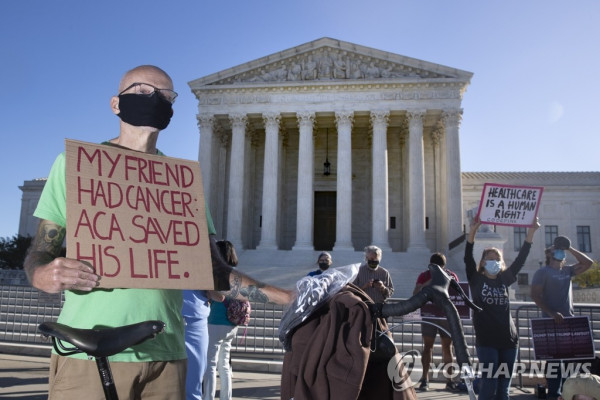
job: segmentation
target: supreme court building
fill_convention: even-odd
[[[448,249],[449,243],[461,236],[463,230],[459,136],[462,97],[473,73],[328,38],[323,38],[194,80],[188,83],[198,100],[198,124],[200,132],[199,160],[202,168],[205,192],[217,230],[241,249],[318,250],[341,250],[360,251],[368,244],[376,244],[385,251],[408,252]]]

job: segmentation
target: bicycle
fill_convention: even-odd
[[[80,329],[54,322],[44,322],[37,327],[45,338],[51,337],[55,351],[62,356],[84,353],[89,357],[95,358],[106,400],[119,400],[109,363],[108,357],[121,352],[130,347],[153,338],[158,334],[164,331],[165,323],[157,320],[151,320],[121,327],[94,329]],[[63,342],[70,343],[74,347],[66,347]]]

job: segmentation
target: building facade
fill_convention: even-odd
[[[324,38],[195,80],[189,84],[198,101],[198,123],[200,131],[199,159],[203,173],[205,192],[217,229],[239,248],[263,250],[359,250],[372,243],[392,252],[426,252],[430,249],[444,249],[462,233],[462,205],[459,142],[462,97],[470,81],[472,73],[332,39]]]

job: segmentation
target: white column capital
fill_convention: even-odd
[[[280,113],[272,112],[266,112],[268,113],[263,113],[263,119],[265,126],[265,128],[276,128],[279,126],[281,119],[281,115]]]
[[[422,121],[423,118],[427,110],[423,109],[414,109],[412,110],[407,110],[406,114],[409,121],[409,123],[416,121]]]
[[[315,112],[303,111],[301,112],[297,112],[297,114],[298,124],[299,128],[306,127],[308,127],[312,129],[314,127],[315,119]]]
[[[244,128],[245,130],[248,120],[247,115],[242,113],[237,113],[233,114],[230,114],[229,117],[233,129],[238,128]]]
[[[205,113],[201,114],[197,114],[197,123],[198,127],[202,130],[206,130],[212,128],[214,125],[215,120],[213,114]]]
[[[461,109],[450,109],[446,110],[442,110],[442,120],[446,126],[451,125],[449,124],[456,125],[460,125],[462,118],[463,110]]]
[[[372,110],[370,113],[370,120],[373,126],[380,125],[382,125],[387,126],[389,122],[389,117],[390,113],[389,110]]]
[[[336,111],[335,114],[335,118],[336,124],[338,128],[339,129],[343,127],[348,127],[346,126],[352,127],[353,122],[354,118],[354,112],[352,111]]]

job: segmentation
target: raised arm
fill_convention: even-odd
[[[477,265],[475,260],[473,256],[473,250],[476,233],[481,225],[479,218],[474,218],[471,222],[470,229],[465,248],[465,252],[464,259],[466,271],[467,280],[470,280],[473,275],[477,272]]]
[[[535,233],[540,226],[539,219],[536,217],[535,221],[528,228],[526,238],[522,246],[521,247],[517,256],[509,268],[512,274],[514,280],[516,281],[516,277],[524,265],[527,258],[530,252],[531,246],[533,242],[533,238]]]
[[[541,226],[538,217],[537,217],[532,225],[528,227],[526,238],[525,240],[529,243],[533,243],[533,239],[534,235],[537,230]]]
[[[578,263],[573,266],[575,275],[578,275],[588,270],[593,264],[593,260],[583,253],[572,247],[567,250],[574,256]]]
[[[24,269],[30,282],[33,287],[48,293],[58,293],[64,290],[90,291],[98,285],[100,277],[94,273],[93,268],[86,264],[77,260],[59,257],[66,232],[65,228],[47,220],[41,220],[36,235],[33,240],[24,263]]]
[[[478,217],[474,217],[476,218],[473,218],[470,224],[470,229],[469,234],[467,240],[468,242],[473,244],[475,241],[475,237],[478,230],[482,223]]]
[[[256,302],[279,304],[290,304],[294,297],[294,291],[280,288],[260,282],[228,265],[222,257],[216,245],[214,235],[210,235],[210,247],[213,266],[213,273],[215,277],[215,286],[221,293],[227,297]],[[228,290],[222,285],[229,286]]]

